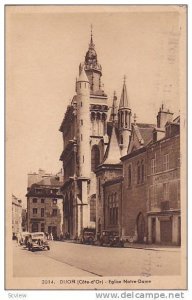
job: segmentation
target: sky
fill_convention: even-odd
[[[156,116],[159,108],[163,102],[177,116],[179,112],[183,98],[181,92],[182,82],[181,75],[183,26],[179,7],[145,7],[143,11],[138,7],[97,7],[93,7],[47,6],[37,7],[24,6],[8,7],[6,13],[6,175],[7,191],[9,195],[13,194],[24,201],[27,187],[27,173],[32,172],[37,172],[40,167],[48,172],[56,173],[63,167],[59,159],[63,146],[62,135],[59,129],[67,106],[75,95],[75,83],[80,62],[84,61],[90,38],[90,27],[93,26],[93,38],[99,62],[102,66],[103,72],[102,80],[104,84],[104,89],[109,98],[108,103],[110,107],[114,89],[119,100],[123,83],[123,78],[126,74],[127,90],[132,113],[136,113],[138,122],[156,123]]]

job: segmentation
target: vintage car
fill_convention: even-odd
[[[40,250],[46,250],[44,249],[50,250],[50,247],[46,237],[44,233],[42,232],[33,232],[35,233],[31,233],[29,236],[27,244],[27,247],[29,251]]]
[[[21,245],[25,245],[26,246],[27,245],[27,241],[30,234],[29,232],[20,232],[19,237],[18,243]]]
[[[85,231],[83,234],[82,242],[85,244],[94,244],[95,240],[95,233],[92,231]]]
[[[107,246],[114,247],[112,246],[119,247],[124,247],[124,243],[123,241],[118,234],[118,232],[106,230],[103,230],[100,237],[99,241],[99,245],[102,246]]]
[[[86,244],[88,244],[93,245],[95,242],[95,229],[93,228],[84,228],[82,234],[80,238],[81,243]]]

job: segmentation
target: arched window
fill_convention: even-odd
[[[140,182],[140,164],[138,161],[137,166],[137,184],[141,183]]]
[[[95,222],[96,220],[96,198],[94,197],[92,197],[90,201],[90,221]]]
[[[121,135],[120,138],[120,144],[123,145],[123,135]]]
[[[145,182],[144,181],[145,170],[144,169],[144,163],[142,160],[141,165],[141,183]]]
[[[122,111],[121,113],[121,127],[123,127],[123,119],[124,115]]]
[[[128,119],[128,112],[126,110],[125,115],[125,126],[127,129],[128,121],[127,123]]]
[[[128,170],[128,187],[130,187],[132,182],[132,174],[131,165],[129,165]]]
[[[91,170],[94,172],[97,167],[100,163],[100,152],[99,147],[95,145],[95,146],[92,147],[91,154]]]

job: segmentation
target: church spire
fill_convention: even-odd
[[[98,63],[97,54],[95,49],[95,45],[93,41],[93,28],[91,24],[91,34],[89,46],[88,51],[87,51],[85,56],[85,60],[83,64],[85,66],[85,70],[89,80],[90,84],[90,93],[93,95],[99,95],[106,96],[102,88],[101,75],[102,77],[102,68],[100,64]]]
[[[93,27],[91,23],[91,37],[89,47],[89,49],[94,49],[95,45],[93,42]]]
[[[126,76],[124,76],[123,88],[122,91],[119,105],[119,109],[124,108],[129,108],[128,98],[127,94],[126,81]]]

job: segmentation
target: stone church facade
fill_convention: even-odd
[[[64,178],[64,183],[61,188],[63,199],[64,232],[69,232],[71,239],[78,237],[82,232],[84,228],[95,228],[98,238],[103,229],[117,232],[122,239],[133,242],[166,243],[180,244],[181,237],[180,230],[181,223],[180,212],[180,185],[179,181],[180,133],[180,117],[174,119],[173,114],[166,108],[162,106],[158,112],[156,124],[137,123],[135,115],[132,122],[132,113],[127,92],[125,78],[124,80],[120,99],[118,101],[115,91],[112,101],[112,107],[109,107],[108,100],[101,81],[102,75],[102,68],[98,61],[92,34],[84,62],[79,64],[79,76],[76,82],[76,93],[67,109],[60,127],[63,138],[63,151],[60,158],[63,164]],[[173,191],[177,192],[173,198]]]
[[[69,232],[72,238],[79,236],[84,228],[93,228],[97,227],[98,220],[97,215],[98,206],[97,195],[96,169],[106,158],[109,146],[109,142],[112,132],[117,140],[119,156],[118,159],[121,166],[120,157],[123,153],[125,154],[129,138],[131,125],[131,111],[128,106],[126,86],[124,82],[120,104],[118,110],[116,104],[117,97],[114,93],[113,106],[109,111],[108,98],[103,89],[103,85],[101,81],[102,73],[102,68],[98,61],[92,34],[91,37],[88,50],[86,53],[84,62],[79,64],[79,76],[76,82],[76,92],[71,103],[67,108],[64,118],[60,127],[62,133],[64,146],[60,159],[63,163],[64,179],[64,183],[61,189],[64,201],[64,227],[66,232]]]

